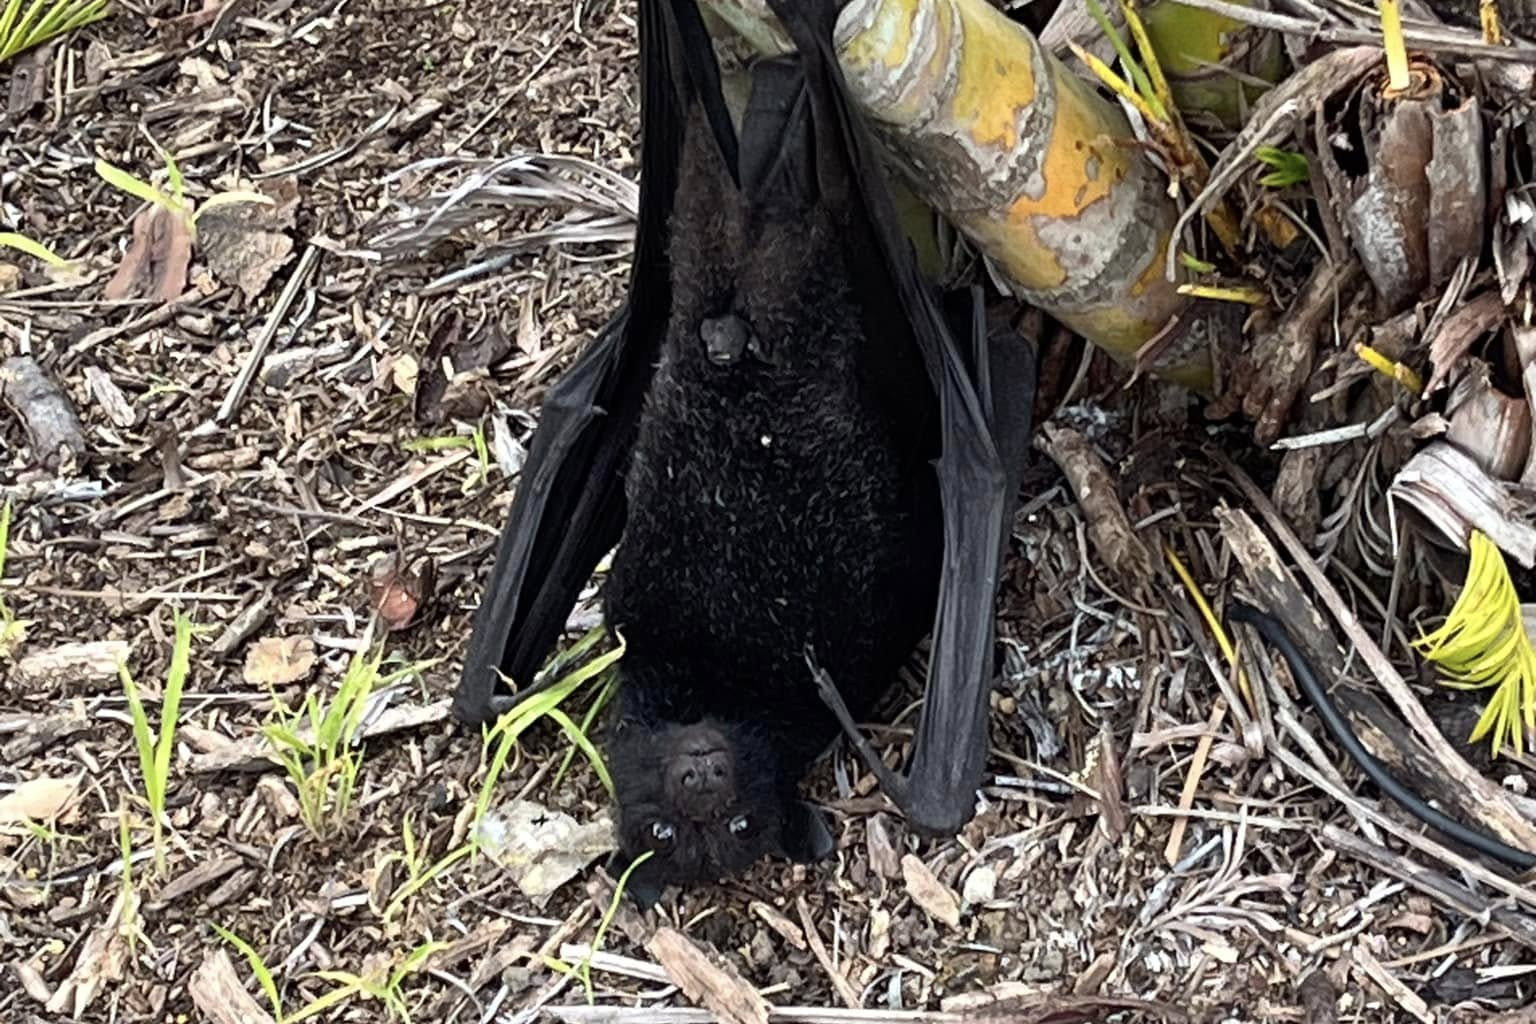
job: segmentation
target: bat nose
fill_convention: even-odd
[[[729,755],[724,751],[716,750],[702,753],[689,752],[675,758],[668,767],[667,776],[668,787],[682,805],[702,816],[707,816],[718,809],[729,805],[733,792],[733,777]]]

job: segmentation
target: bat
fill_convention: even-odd
[[[618,807],[619,868],[648,852],[629,889],[644,904],[666,885],[730,877],[766,854],[815,861],[833,846],[825,820],[797,794],[805,769],[843,732],[853,740],[911,824],[928,833],[953,834],[970,818],[984,765],[997,583],[1029,439],[1035,382],[1034,354],[1011,330],[988,330],[979,287],[939,295],[921,276],[886,187],[874,145],[850,103],[831,44],[840,0],[768,0],[798,52],[755,62],[739,133],[724,102],[718,67],[696,0],[640,0],[641,192],[634,261],[624,305],[547,394],[475,623],[453,709],[462,722],[484,723],[507,702],[496,682],[533,679],[600,558],[614,551],[602,598],[606,620],[626,638],[614,718],[605,738]],[[933,634],[924,706],[906,775],[890,772],[855,728],[928,632]]]

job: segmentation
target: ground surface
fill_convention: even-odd
[[[179,4],[119,5],[113,18],[45,55],[31,93],[13,87],[11,123],[0,131],[0,198],[20,229],[82,263],[89,282],[51,282],[32,266],[0,296],[0,352],[37,354],[78,409],[89,451],[60,483],[36,465],[17,420],[0,422],[1,477],[18,500],[3,597],[30,628],[15,656],[48,655],[66,643],[124,641],[134,677],[158,693],[178,607],[199,625],[170,791],[168,868],[155,874],[125,700],[111,664],[21,674],[0,660],[0,797],[38,779],[80,780],[51,837],[8,823],[0,834],[0,1020],[144,1020],[200,1015],[188,985],[229,927],[269,962],[290,1013],[332,987],[309,972],[386,970],[431,939],[454,944],[399,986],[416,1021],[529,1020],[584,998],[539,959],[594,938],[602,908],[576,879],[536,906],[494,862],[459,863],[387,922],[381,908],[400,881],[403,819],[435,857],[459,845],[479,783],[481,741],[442,720],[385,734],[368,745],[354,822],[324,842],[303,829],[280,773],[206,770],[233,741],[253,741],[272,704],[252,648],[283,638],[311,638],[316,662],[279,693],[331,692],[374,617],[373,560],[433,561],[437,576],[416,624],[387,635],[390,656],[434,663],[395,694],[404,706],[429,706],[450,694],[534,402],[553,374],[616,305],[628,256],[620,245],[521,253],[498,273],[425,297],[421,286],[470,258],[452,241],[381,259],[373,250],[400,201],[457,176],[385,178],[423,158],[571,153],[633,178],[636,122],[632,3],[238,3],[183,15]],[[1158,646],[1085,567],[1083,533],[1069,493],[1045,463],[1018,542],[1002,619],[1026,656],[997,694],[990,804],[956,841],[917,842],[844,754],[819,768],[812,788],[838,812],[839,858],[814,870],[766,864],[738,883],[668,897],[660,916],[729,962],[776,1005],[938,1010],[979,998],[1099,994],[1152,1000],[1201,1020],[1323,1020],[1396,1020],[1412,1002],[1372,977],[1394,977],[1443,1019],[1483,1019],[1474,998],[1509,1001],[1519,983],[1486,968],[1520,960],[1498,936],[1338,854],[1319,829],[1344,817],[1334,802],[1248,748],[1231,720],[1211,716],[1219,688],[1187,641]],[[147,299],[99,300],[128,243],[138,202],[106,186],[90,169],[98,155],[145,178],[159,165],[150,138],[173,153],[195,197],[258,180],[281,204],[253,221],[210,219],[200,235],[218,270],[194,256],[184,304],[168,315]],[[410,448],[410,441],[471,433],[413,406],[435,336],[487,338],[488,324],[505,330],[490,408],[455,407],[492,445],[485,472],[471,447]],[[591,822],[604,810],[603,793],[582,761],[556,786],[548,769],[566,747],[552,728],[531,731],[498,787]],[[605,951],[635,958],[592,972],[598,1006],[689,1005],[622,926],[607,933]],[[121,935],[119,807],[131,810],[138,942]],[[1196,744],[1215,729],[1173,869],[1164,852]],[[234,386],[262,338],[279,358],[242,390]],[[512,236],[560,213],[509,214],[485,230]],[[936,912],[927,874],[962,900],[957,923]],[[380,1004],[346,1000],[333,1019],[384,1020]],[[297,244],[281,261],[262,257],[276,234]]]

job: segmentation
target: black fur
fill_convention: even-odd
[[[604,595],[607,618],[626,638],[618,709],[625,728],[610,744],[625,855],[655,849],[654,880],[686,882],[732,874],[763,855],[798,846],[796,787],[806,767],[839,731],[804,664],[803,646],[812,643],[856,716],[868,711],[932,621],[942,545],[936,478],[911,440],[933,411],[918,404],[895,410],[883,379],[900,360],[867,336],[849,290],[845,224],[838,211],[799,196],[791,178],[748,197],[738,192],[701,116],[689,121],[672,229],[672,313],[626,476],[627,520]],[[700,722],[722,740],[734,767],[734,784],[699,811],[686,811],[666,792],[666,767],[697,736]],[[704,325],[732,315],[743,323],[761,355],[723,363],[712,357]],[[744,813],[751,823],[738,838],[728,827]],[[666,842],[655,840],[656,823],[671,831]]]

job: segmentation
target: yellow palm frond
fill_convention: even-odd
[[[1491,733],[1494,756],[1506,741],[1512,745],[1517,755],[1523,753],[1526,730],[1536,730],[1536,652],[1525,629],[1520,601],[1499,548],[1481,532],[1473,530],[1470,539],[1470,563],[1465,584],[1443,625],[1414,642],[1420,653],[1442,670],[1442,684],[1459,689],[1496,688],[1469,739],[1476,741]]]

